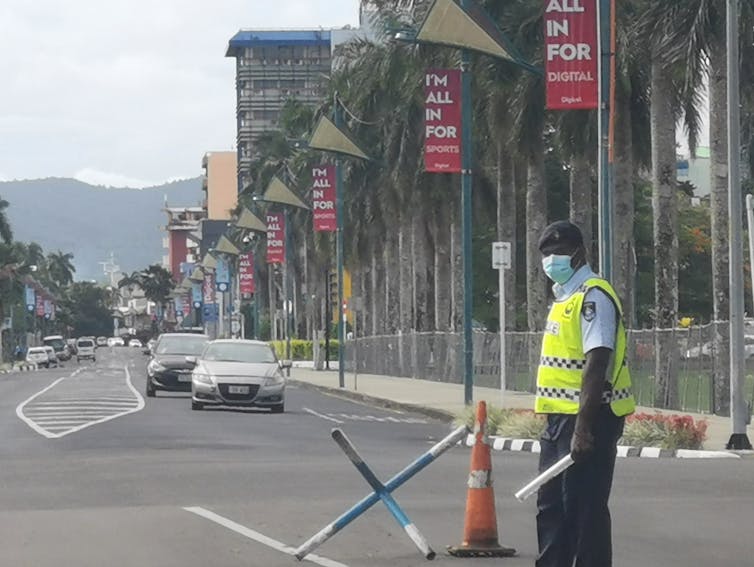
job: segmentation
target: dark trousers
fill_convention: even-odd
[[[537,525],[539,549],[535,567],[612,567],[611,519],[608,504],[612,483],[616,454],[616,445],[623,432],[624,419],[616,417],[606,404],[601,410],[594,428],[595,442],[594,452],[584,461],[573,465],[563,473],[542,487],[538,495]],[[547,426],[542,436],[539,470],[543,471],[568,454],[573,434],[576,416],[554,414],[548,416]]]

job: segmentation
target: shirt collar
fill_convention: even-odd
[[[566,283],[562,284],[555,283],[552,287],[553,293],[556,301],[560,301],[569,297],[574,293],[588,280],[595,277],[598,277],[592,270],[590,266],[587,264],[577,270],[573,275]]]

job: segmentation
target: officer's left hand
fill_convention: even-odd
[[[576,463],[581,462],[588,458],[594,449],[594,436],[588,431],[579,431],[575,431],[571,441],[571,456]]]

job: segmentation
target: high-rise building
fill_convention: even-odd
[[[202,188],[205,193],[204,208],[207,212],[206,218],[214,220],[227,220],[231,218],[231,212],[237,205],[238,190],[237,179],[237,155],[235,151],[212,151],[205,154],[202,160],[202,165],[204,172],[202,183]]]
[[[199,261],[197,257],[197,249],[198,245],[191,236],[199,227],[201,220],[205,218],[205,210],[201,207],[168,207],[166,203],[164,210],[168,217],[168,221],[165,230],[167,234],[163,241],[164,248],[167,249],[167,255],[163,257],[163,266],[170,271],[175,282],[180,283],[186,275],[185,271],[188,264],[192,264]]]
[[[285,29],[277,30],[247,29],[241,30],[230,39],[226,55],[236,59],[236,95],[238,178],[238,189],[243,190],[249,182],[249,169],[255,153],[254,145],[262,133],[279,128],[280,112],[287,100],[294,99],[305,104],[315,106],[321,103],[326,92],[326,84],[333,66],[335,47],[355,37],[371,37],[373,31],[366,24],[373,9],[365,0],[361,5],[361,21],[365,27],[360,29],[348,26],[338,29]]]

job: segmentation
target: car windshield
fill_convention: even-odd
[[[94,346],[92,341],[80,341],[77,343],[79,347],[83,347],[85,348]]]
[[[182,336],[166,336],[161,338],[157,345],[156,354],[194,355],[198,355],[202,352],[208,340],[204,337],[188,335]]]
[[[53,339],[46,339],[44,340],[44,344],[50,346],[54,349],[59,350],[64,348],[65,344],[62,338],[57,338]]]
[[[210,343],[201,357],[205,360],[210,361],[239,362],[252,363],[275,363],[276,359],[275,355],[270,346],[260,344],[246,343]]]

